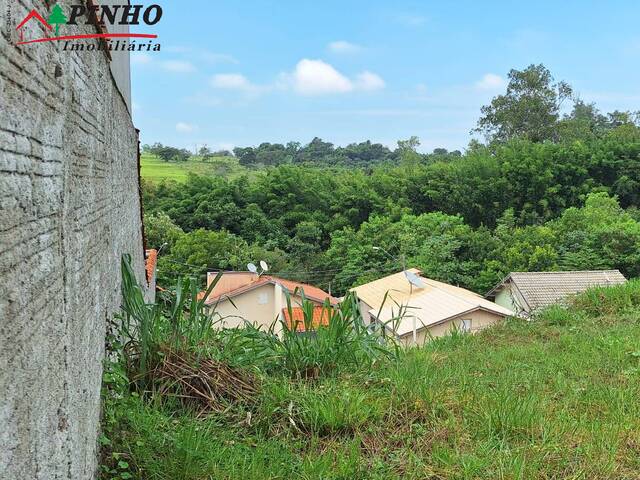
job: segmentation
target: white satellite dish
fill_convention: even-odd
[[[252,263],[248,263],[247,265],[247,269],[252,273],[257,273],[257,269],[256,265]]]
[[[268,264],[263,260],[262,259],[259,263],[263,271],[268,271],[269,269]]]
[[[425,284],[419,276],[414,273],[410,271],[404,271],[405,276],[411,285],[415,286],[418,288],[425,288],[426,286]]]

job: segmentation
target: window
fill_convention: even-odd
[[[258,296],[258,304],[263,305],[268,303],[268,297],[269,299],[268,293],[260,293]]]
[[[472,327],[472,320],[470,319],[462,319],[461,327],[461,331],[464,332],[470,332]]]

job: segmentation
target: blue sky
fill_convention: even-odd
[[[640,110],[640,1],[535,1],[520,9],[505,1],[406,2],[400,1],[229,1],[163,1],[164,16],[156,27],[139,27],[138,31],[158,34],[162,52],[132,54],[133,116],[144,143],[159,142],[189,148],[205,143],[214,148],[255,145],[264,142],[310,141],[315,135],[339,145],[369,140],[395,147],[396,140],[418,135],[424,152],[439,147],[463,149],[467,145],[481,106],[504,90],[506,75],[511,68],[521,69],[532,63],[544,63],[558,80],[567,80],[584,101],[596,102],[601,110]]]

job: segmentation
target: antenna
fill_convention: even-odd
[[[261,270],[259,273],[257,266],[253,263],[248,263],[247,265],[247,269],[252,273],[256,274],[257,272],[258,276],[260,276],[266,272],[269,268],[267,264],[264,260],[259,261],[260,268],[261,266]]]
[[[410,284],[417,287],[418,288],[425,288],[426,286],[425,284],[419,276],[412,272],[407,270],[404,271],[405,276]]]

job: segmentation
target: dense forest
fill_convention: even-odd
[[[485,141],[473,140],[464,153],[439,149],[429,154],[418,153],[419,139],[400,140],[395,150],[368,141],[339,148],[316,137],[308,145],[264,143],[256,147],[236,148],[233,152],[242,165],[257,170],[234,179],[191,175],[186,183],[168,182],[143,184],[147,247],[163,248],[159,266],[159,283],[168,283],[179,274],[201,275],[208,270],[245,268],[247,262],[265,259],[277,275],[313,283],[339,294],[354,285],[401,269],[404,264],[422,269],[426,276],[485,292],[510,271],[618,268],[629,277],[640,275],[640,126],[635,112],[601,113],[595,105],[582,102],[566,82],[556,82],[544,65],[532,65],[523,70],[511,70],[506,92],[482,108],[476,131]]]

